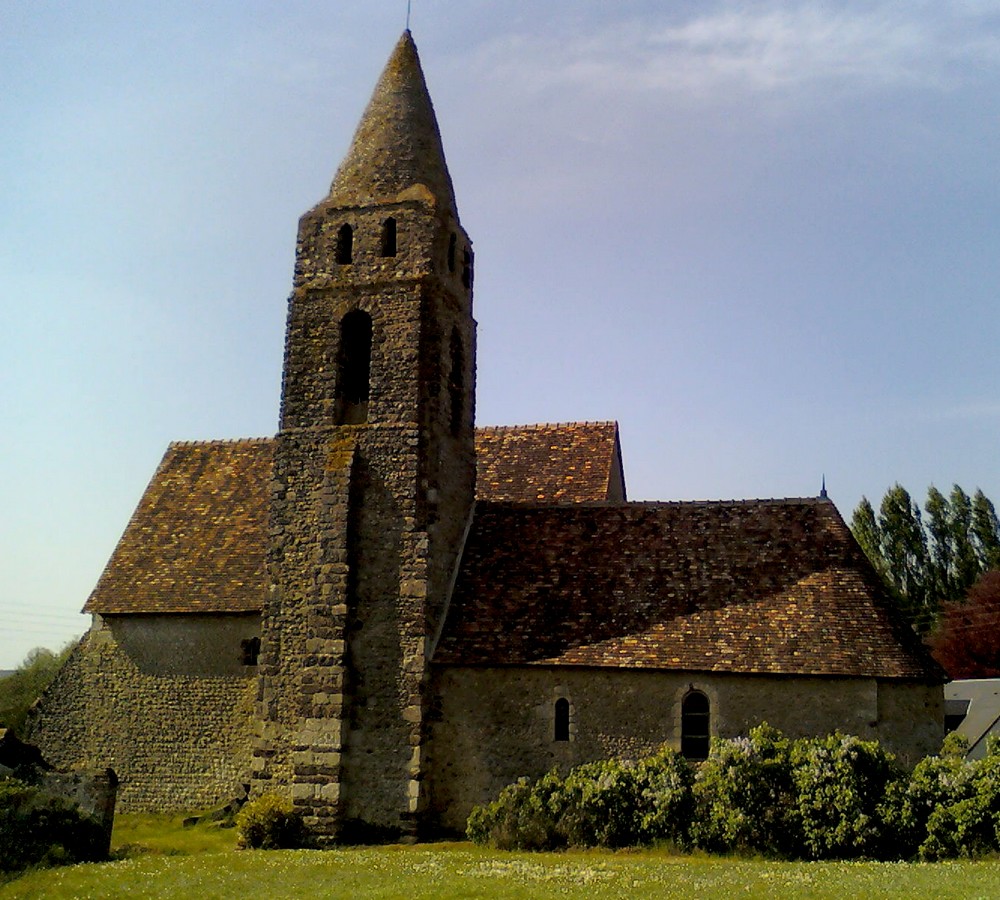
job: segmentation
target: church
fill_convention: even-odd
[[[476,324],[473,314],[474,255],[460,219],[434,113],[412,37],[407,30],[393,51],[326,197],[301,217],[287,321],[279,431],[271,438],[171,443],[84,608],[93,624],[33,713],[29,736],[57,766],[113,767],[120,779],[119,810],[191,809],[225,802],[247,784],[252,795],[274,792],[291,798],[319,843],[460,833],[470,810],[516,779],[608,756],[637,758],[667,743],[694,760],[706,757],[712,737],[738,737],[763,720],[795,737],[841,731],[879,739],[905,763],[937,750],[943,735],[942,673],[904,621],[828,497],[712,502],[628,502],[617,424],[607,421],[475,428]]]

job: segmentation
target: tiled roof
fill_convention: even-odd
[[[268,493],[274,442],[270,439],[171,443],[83,611],[109,613],[172,613],[259,612],[267,585],[264,564],[267,535]]]
[[[808,500],[554,506],[479,503],[445,629],[435,656],[435,663],[472,665],[545,664],[808,675],[944,679],[912,631],[895,618],[879,584],[832,502]]]
[[[624,498],[617,428],[615,422],[586,422],[478,428],[476,432],[477,476],[477,496],[481,499],[500,501],[567,503]],[[618,483],[622,486],[617,497],[613,494]]]
[[[265,560],[273,438],[229,441],[171,443],[83,611],[103,613],[196,613],[260,611],[266,586]],[[479,495],[488,499],[550,499],[565,502],[606,498],[618,434],[614,423],[571,423],[567,424],[477,429],[480,481]],[[566,476],[566,488],[559,489],[560,465]]]

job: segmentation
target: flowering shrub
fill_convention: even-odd
[[[713,741],[709,757],[698,771],[694,786],[695,813],[692,828],[692,838],[697,846],[711,852],[757,853],[774,856],[793,856],[795,847],[795,790],[792,773],[791,742],[775,729],[763,724],[751,730],[747,738]]]
[[[554,770],[533,783],[524,778],[504,789],[494,802],[474,809],[468,821],[467,834],[472,841],[501,849],[551,850],[568,846],[617,848],[667,840],[686,846],[691,807],[692,772],[685,760],[672,750],[665,749],[637,764],[613,759],[580,765],[562,777]]]
[[[887,820],[892,818],[892,799],[896,794],[894,787],[901,775],[894,758],[875,741],[864,741],[857,737],[836,733],[823,738],[797,740],[793,743],[791,756],[796,797],[795,822],[799,840],[798,855],[813,859],[831,859],[876,858],[893,853]]]
[[[695,847],[711,852],[753,854],[792,859],[922,858],[932,860],[1000,851],[1000,742],[981,761],[965,762],[966,745],[951,735],[938,756],[927,757],[906,777],[879,743],[837,733],[826,737],[792,740],[763,724],[743,738],[713,741],[709,758],[695,770],[669,747],[637,763],[609,760],[579,765],[562,778],[555,770],[535,782],[523,779],[505,789],[493,803],[474,809],[467,823],[469,839],[501,849],[551,850],[571,846],[627,847],[668,840],[680,848]]]
[[[983,759],[970,762],[964,762],[965,745],[958,741],[946,741],[941,756],[924,758],[914,770],[900,807],[900,820],[921,859],[932,860],[963,856],[970,857],[1000,850],[1000,747],[992,745]]]
[[[302,847],[305,842],[306,835],[301,816],[295,811],[291,801],[274,794],[265,794],[246,803],[236,816],[236,822],[238,846],[244,849],[285,849]]]

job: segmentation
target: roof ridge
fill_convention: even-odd
[[[617,420],[583,420],[579,421],[547,422],[506,425],[476,425],[476,431],[494,431],[498,432],[554,429],[575,426],[592,426],[613,427],[617,425]]]
[[[626,508],[631,507],[654,508],[744,506],[801,506],[819,504],[834,505],[829,499],[818,497],[787,497],[783,498],[706,499],[702,500],[598,500],[561,502],[528,500],[524,501],[477,499],[476,503],[500,506],[533,507],[551,509],[567,509],[585,507],[599,508],[610,507]]]
[[[203,447],[223,445],[258,444],[270,443],[274,441],[274,437],[250,437],[246,438],[199,439],[193,440],[182,440],[170,441],[167,449],[197,447]]]

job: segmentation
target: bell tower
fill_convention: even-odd
[[[271,587],[264,606],[258,692],[259,738],[255,752],[253,790],[291,796],[319,841],[417,834],[427,798],[424,786],[428,666],[473,508],[475,485],[474,419],[475,323],[472,314],[472,250],[459,218],[435,116],[412,37],[403,33],[383,72],[327,196],[300,219],[293,290],[289,300],[280,422],[272,483],[268,564]]]

